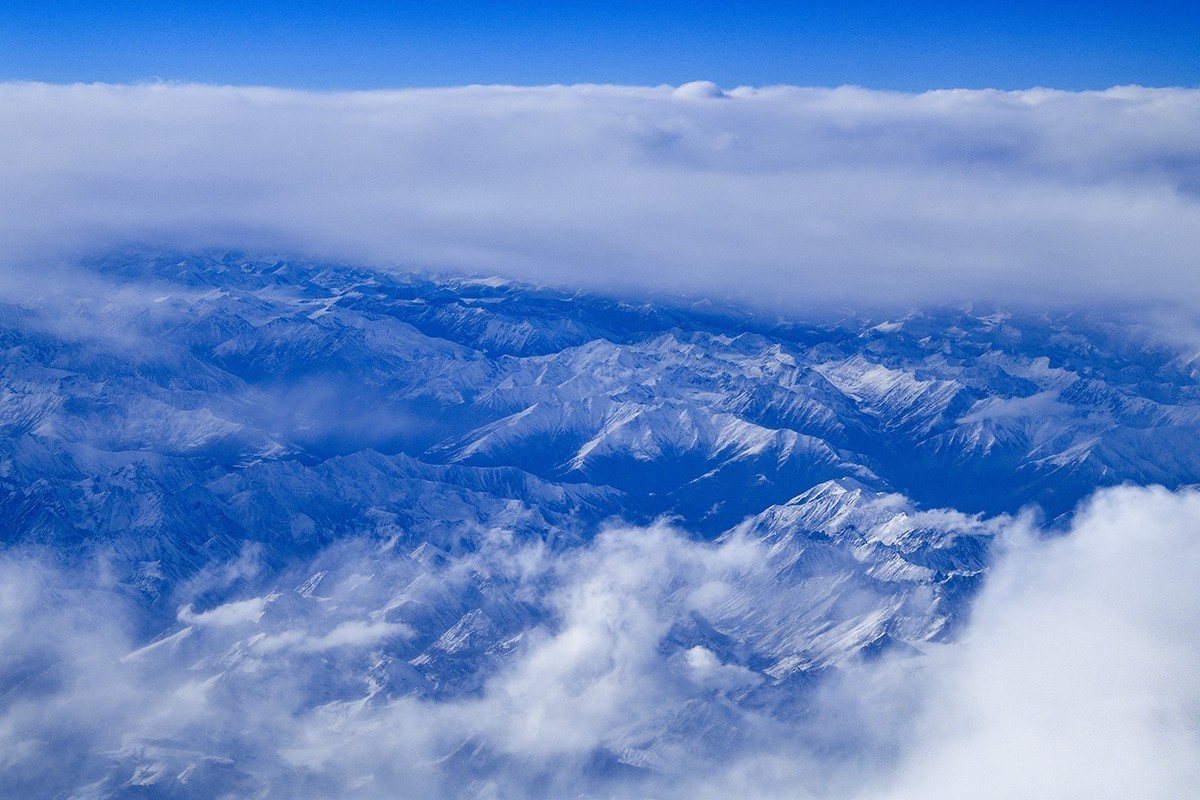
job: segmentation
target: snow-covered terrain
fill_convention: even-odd
[[[1051,539],[1072,524],[1072,509],[1097,489],[1129,483],[1177,488],[1200,482],[1200,363],[1196,355],[1104,318],[941,308],[896,318],[801,321],[677,300],[634,303],[486,279],[430,278],[345,267],[225,256],[119,256],[88,263],[56,290],[10,297],[0,309],[0,523],[3,539],[0,790],[17,797],[472,797],[663,796],[707,765],[788,752],[796,759],[888,762],[904,726],[881,738],[868,729],[882,706],[868,688],[844,689],[879,664],[911,663],[957,639],[1003,538],[1036,529]],[[847,795],[851,767],[793,787],[799,796]],[[873,707],[830,713],[836,693]]]

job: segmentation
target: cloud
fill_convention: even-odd
[[[230,602],[201,613],[195,613],[191,605],[185,605],[179,612],[178,617],[181,622],[199,625],[232,626],[259,622],[265,611],[265,606],[275,598],[268,596]]]
[[[672,97],[702,99],[707,99],[725,97],[725,93],[714,83],[710,81],[694,81],[684,84],[675,89]]]
[[[337,93],[193,85],[0,85],[0,184],[0,239],[10,266],[84,254],[130,241],[177,247],[230,246],[398,266],[481,272],[609,291],[678,291],[776,301],[796,308],[986,300],[1027,305],[1178,302],[1194,313],[1200,279],[1190,264],[1200,245],[1200,90],[1123,88],[1099,92],[940,91],[914,95],[857,89],[745,88],[725,90],[697,81],[682,87],[500,87]]]
[[[970,411],[959,418],[959,424],[983,421],[1009,421],[1023,419],[1050,419],[1068,416],[1072,413],[1072,409],[1068,404],[1059,402],[1059,391],[1049,390],[1025,397],[1015,398],[989,398],[975,404]]]
[[[793,587],[769,571],[763,545],[736,538],[721,544],[698,544],[665,527],[611,529],[586,546],[560,553],[494,533],[476,551],[447,562],[423,562],[366,542],[342,541],[294,573],[297,586],[183,615],[185,627],[137,650],[133,611],[89,572],[57,568],[45,560],[11,552],[0,558],[0,788],[13,796],[120,797],[127,796],[394,797],[399,790],[424,797],[822,798],[1079,797],[1193,798],[1200,785],[1200,677],[1195,670],[1200,600],[1193,583],[1200,566],[1200,493],[1122,488],[1099,492],[1064,534],[1045,540],[1011,520],[1005,549],[959,642],[846,666],[809,687],[767,685],[762,674],[711,647],[678,634],[696,619],[720,620],[725,631],[794,609]],[[416,692],[404,647],[421,630],[397,620],[442,609],[468,593],[484,604],[443,636],[446,652],[469,647],[480,619],[540,606],[484,663],[476,688],[440,698]]]
[[[1124,488],[1099,493],[1077,518],[1069,535],[1045,543],[1018,536],[978,600],[966,640],[932,657],[926,709],[918,727],[922,732],[890,791],[870,795],[893,798],[1008,797],[1189,798],[1200,789],[1200,676],[1194,661],[1200,649],[1200,595],[1194,582],[1200,562],[1200,493]]]

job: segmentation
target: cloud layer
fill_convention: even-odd
[[[1200,595],[1194,589],[1194,572],[1200,565],[1200,496],[1193,491],[1174,495],[1158,488],[1127,488],[1100,492],[1078,517],[1069,536],[1050,542],[1016,541],[978,601],[969,637],[945,654],[933,686],[936,699],[921,722],[926,734],[906,760],[894,798],[1006,797],[1185,798],[1200,790],[1200,674],[1194,667],[1200,641],[1194,622],[1200,614]]]
[[[740,540],[704,546],[665,528],[611,530],[586,547],[563,556],[498,534],[481,542],[481,550],[443,568],[389,555],[363,543],[343,542],[316,559],[316,573],[295,590],[274,591],[199,612],[185,606],[174,634],[138,649],[118,594],[98,583],[9,552],[0,563],[0,680],[10,700],[0,713],[0,787],[15,796],[120,796],[393,797],[400,789],[422,797],[639,797],[886,798],[996,797],[1190,798],[1200,789],[1200,681],[1194,665],[1200,604],[1193,582],[1200,564],[1200,494],[1129,488],[1101,492],[1060,539],[1040,541],[1018,523],[962,641],[925,654],[864,663],[827,682],[786,715],[735,701],[760,685],[762,677],[719,659],[705,647],[671,648],[667,631],[690,615],[756,615],[772,608],[729,608],[730,587],[761,579],[762,545]],[[413,632],[391,620],[401,608],[430,607],[479,577],[508,586],[517,602],[547,603],[552,619],[513,640],[511,657],[483,676],[477,691],[442,701],[394,691],[407,667],[386,655]],[[648,773],[597,760],[597,752],[616,752]],[[466,628],[450,646],[470,646]],[[379,691],[390,670],[391,691]]]
[[[0,185],[0,236],[9,265],[83,253],[131,241],[170,246],[230,246],[404,266],[483,272],[613,291],[652,289],[778,299],[793,306],[804,304],[989,300],[1038,304],[1111,300],[1158,302],[1200,295],[1194,256],[1200,246],[1200,90],[1125,88],[1090,93],[953,91],[908,95],[855,89],[720,89],[700,82],[674,89],[597,86],[524,88],[496,87],[329,94],[195,85],[0,85]]]

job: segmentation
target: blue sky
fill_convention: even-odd
[[[1200,3],[896,3],[594,3],[364,2],[326,3],[145,3],[116,1],[103,3],[5,2],[0,7],[0,79],[63,82],[174,80],[324,89],[442,86],[475,83],[543,84],[588,82],[651,85],[708,78],[724,86],[786,84],[830,86],[848,84],[884,89],[1051,87],[1082,90],[1134,83],[1151,86],[1200,86]]]

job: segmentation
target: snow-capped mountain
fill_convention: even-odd
[[[584,632],[613,637],[663,700],[651,715],[608,719],[620,697],[573,705],[600,734],[537,746],[578,760],[583,773],[638,781],[680,770],[680,755],[754,747],[736,733],[801,714],[823,680],[852,664],[951,640],[992,560],[992,542],[1003,528],[1057,518],[1098,487],[1129,483],[1177,486],[1200,482],[1200,371],[1195,356],[1105,320],[952,310],[809,323],[677,300],[640,304],[485,279],[440,279],[326,265],[226,257],[121,257],[88,263],[70,289],[18,297],[0,308],[0,523],[7,552],[51,552],[57,565],[97,573],[96,592],[119,599],[131,632],[112,663],[131,685],[175,672],[188,678],[168,694],[250,709],[267,702],[357,737],[413,708],[439,719],[489,703],[536,707],[526,672],[558,652],[582,694],[617,678],[588,652]],[[120,731],[79,733],[71,769],[52,776],[14,766],[9,787],[54,786],[44,797],[315,796],[329,789],[298,738],[268,753],[257,721],[231,728],[197,710],[183,722],[124,712]],[[446,724],[423,771],[459,795],[486,797],[495,774],[511,771],[523,732]],[[45,655],[0,665],[0,693],[34,703],[68,658],[48,643]],[[521,791],[551,797],[562,787],[533,781]],[[365,797],[384,791],[377,775],[354,790]]]

